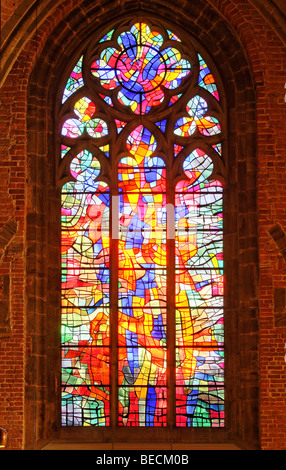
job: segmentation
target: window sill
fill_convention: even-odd
[[[174,443],[167,443],[163,444],[157,443],[146,443],[142,444],[136,443],[109,443],[73,442],[65,440],[56,440],[50,442],[44,446],[41,450],[112,450],[110,451],[119,450],[129,450],[133,451],[144,450],[168,450],[166,451],[175,450],[183,451],[194,450],[243,450],[233,443],[207,443],[203,444],[199,443],[186,444]]]

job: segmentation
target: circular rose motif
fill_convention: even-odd
[[[178,49],[168,46],[166,48],[162,47],[164,42],[163,36],[158,32],[151,30],[147,24],[137,23],[131,27],[129,31],[121,33],[117,41],[121,49],[117,50],[113,47],[109,47],[103,50],[100,57],[91,66],[92,74],[99,79],[100,83],[106,90],[120,89],[117,94],[117,98],[120,103],[131,108],[135,114],[146,114],[154,107],[160,105],[165,99],[164,89],[175,90],[181,85],[183,79],[190,73],[191,67],[190,63],[184,59]]]
[[[154,48],[146,45],[136,57],[133,50],[131,47],[123,51],[119,56],[116,62],[115,71],[118,82],[129,92],[140,93],[150,92],[157,89],[164,81],[166,73],[166,69],[163,56]],[[132,58],[131,62],[126,58]]]

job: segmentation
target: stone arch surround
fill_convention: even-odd
[[[56,11],[63,2],[60,0],[43,0],[40,2],[37,0],[19,0],[11,5],[9,13],[6,13],[4,4],[4,12],[2,15],[1,28],[3,23],[2,37],[1,45],[2,65],[0,76],[0,84],[6,78],[14,63],[24,46],[34,34],[37,26],[40,26],[51,15]],[[250,0],[252,6],[260,12],[271,26],[285,43],[286,39],[285,28],[286,24],[285,11],[281,0]],[[223,2],[219,0],[208,0],[208,2],[229,20],[235,11],[237,18],[241,17],[239,13],[236,9],[235,2],[231,1]],[[64,13],[75,6],[80,5],[81,1],[65,2],[63,9]],[[118,1],[115,5],[120,9],[124,8],[124,2]],[[229,22],[234,25],[233,20]],[[101,2],[103,6],[105,2]],[[71,6],[67,6],[70,2]],[[140,5],[140,0],[137,3]]]
[[[255,181],[256,174],[255,123],[255,91],[246,55],[234,31],[212,7],[198,1],[188,14],[180,2],[176,9],[167,2],[156,2],[156,13],[152,2],[144,2],[144,9],[139,13],[159,17],[167,22],[172,14],[172,23],[189,32],[199,41],[216,66],[223,83],[228,111],[227,115],[229,132],[226,167],[227,171],[227,182],[225,192],[226,208],[225,248],[227,257],[226,268],[227,289],[226,300],[227,371],[228,391],[227,399],[228,421],[227,428],[218,433],[211,433],[204,430],[192,430],[184,442],[236,442],[242,446],[258,448],[258,353],[257,320],[258,310],[257,287],[258,283],[257,256]],[[27,344],[33,345],[26,366],[26,430],[26,447],[31,448],[48,439],[59,437],[78,437],[78,430],[60,430],[58,407],[60,381],[59,376],[58,326],[59,312],[59,219],[59,189],[56,183],[54,133],[54,105],[60,77],[66,74],[74,59],[74,52],[83,46],[95,29],[118,18],[118,7],[111,2],[106,2],[105,7],[89,6],[87,1],[80,4],[55,25],[47,38],[42,40],[43,25],[37,32],[38,43],[43,45],[42,50],[38,50],[37,61],[29,80],[27,119],[28,140],[27,145],[29,184],[27,188],[29,204],[27,208],[27,259],[29,267],[27,274],[27,305],[34,307],[27,311]],[[105,442],[120,439],[101,430],[99,438],[98,432],[85,429],[81,437]],[[138,12],[128,3],[121,2],[122,15],[133,15]],[[171,443],[177,438],[170,434],[167,438]],[[120,430],[121,441],[126,430]],[[125,440],[129,440],[133,437],[126,433]]]

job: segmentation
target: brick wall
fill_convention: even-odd
[[[26,119],[26,100],[25,85],[19,77],[20,68],[15,67],[14,73],[0,90],[1,110],[1,134],[0,138],[1,160],[1,190],[1,229],[6,233],[5,229],[7,222],[11,228],[3,238],[0,264],[1,284],[8,274],[10,280],[9,287],[9,300],[4,311],[1,311],[1,324],[0,331],[1,351],[0,366],[1,374],[0,423],[9,430],[11,437],[9,444],[12,448],[21,448],[22,444],[24,415],[24,357],[25,353],[24,284],[25,263],[24,252],[25,202],[25,175],[26,171],[25,154],[26,139],[25,135]],[[6,295],[2,285],[2,303],[5,299]],[[12,231],[12,222],[17,222]],[[24,81],[27,83],[27,76]]]
[[[275,325],[274,304],[275,287],[286,287],[286,262],[269,233],[273,226],[277,223],[286,231],[286,190],[285,179],[286,163],[285,152],[286,140],[285,119],[286,115],[285,92],[285,46],[271,28],[266,20],[249,2],[240,1],[233,4],[229,2],[214,2],[221,10],[238,34],[248,55],[250,65],[257,88],[257,165],[258,169],[257,190],[259,250],[259,303],[260,307],[259,318],[260,350],[259,372],[260,376],[260,423],[261,445],[262,449],[286,449],[286,421],[285,417],[286,391],[286,374],[285,351],[286,336],[285,321]],[[285,309],[282,315],[285,319]]]
[[[178,1],[176,6],[168,5],[174,20],[205,41],[213,34],[217,42],[204,44],[225,76],[231,97],[231,87],[236,86],[235,102],[229,105],[238,111],[232,121],[238,136],[231,149],[233,156],[239,147],[241,154],[236,156],[232,177],[239,190],[238,205],[245,201],[249,207],[239,208],[232,228],[239,231],[238,252],[233,261],[243,267],[239,287],[241,299],[239,311],[241,335],[236,356],[244,381],[239,390],[246,405],[239,412],[247,415],[248,404],[256,402],[259,407],[260,446],[264,449],[286,449],[286,369],[285,356],[286,331],[279,300],[274,301],[279,288],[286,289],[286,263],[281,250],[271,235],[271,230],[277,223],[286,232],[286,146],[284,118],[286,113],[285,92],[286,47],[265,18],[249,0],[210,0],[201,7],[198,1],[188,10],[189,2]],[[9,432],[8,449],[19,449],[44,437],[43,426],[54,428],[51,416],[55,409],[48,391],[42,385],[47,379],[54,380],[53,374],[47,369],[47,351],[52,357],[56,357],[54,350],[49,349],[51,319],[47,319],[47,279],[54,279],[55,267],[49,257],[53,250],[46,226],[45,187],[54,185],[53,172],[46,156],[50,148],[48,128],[44,121],[51,118],[51,109],[47,108],[49,84],[56,82],[50,71],[59,57],[52,58],[58,49],[66,59],[77,41],[74,30],[84,42],[86,18],[93,17],[96,25],[131,9],[130,2],[97,1],[95,5],[82,0],[68,0],[60,3],[53,2],[53,14],[46,13],[41,22],[37,35],[37,54],[39,66],[35,73],[36,42],[34,35],[23,48],[0,91],[1,114],[0,119],[0,208],[0,348],[1,391],[0,398],[0,424]],[[1,25],[5,23],[21,3],[23,11],[25,2],[2,0]],[[146,10],[171,17],[164,2],[144,2]],[[245,51],[256,95],[256,106],[252,95],[247,69],[237,52],[240,43]],[[224,44],[228,49],[229,63],[219,61]],[[37,135],[34,128],[36,108],[41,110],[43,119],[38,119]],[[228,39],[229,34],[235,34],[238,42],[232,51]],[[24,427],[25,422],[33,421],[35,413],[38,417],[36,435],[32,425]],[[254,377],[256,368],[259,372],[259,399]],[[259,332],[259,364],[256,349],[257,329]],[[246,426],[239,436],[242,442],[246,440]],[[239,105],[238,100],[248,100],[248,106]],[[255,148],[252,141],[254,130],[257,134]],[[256,229],[256,203],[258,218],[258,237]],[[242,278],[251,274],[250,284]],[[49,198],[48,206],[53,208],[53,202]],[[50,306],[56,302],[54,298],[49,300]],[[252,120],[256,111],[256,126]],[[69,38],[73,40],[73,46],[69,46]],[[243,317],[244,309],[249,313]]]
[[[5,23],[9,20],[15,11],[18,5],[19,6],[21,4],[21,0],[13,0],[15,1],[7,0],[1,0],[1,27],[3,27]]]

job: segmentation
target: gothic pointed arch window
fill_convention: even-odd
[[[60,164],[58,170],[61,183],[62,295],[61,299],[62,365],[62,426],[194,428],[224,428],[224,332],[223,217],[224,129],[224,104],[218,79],[203,51],[185,33],[183,37],[158,21],[137,20],[116,23],[111,29],[93,37],[83,52],[77,57],[61,97],[58,115]]]

